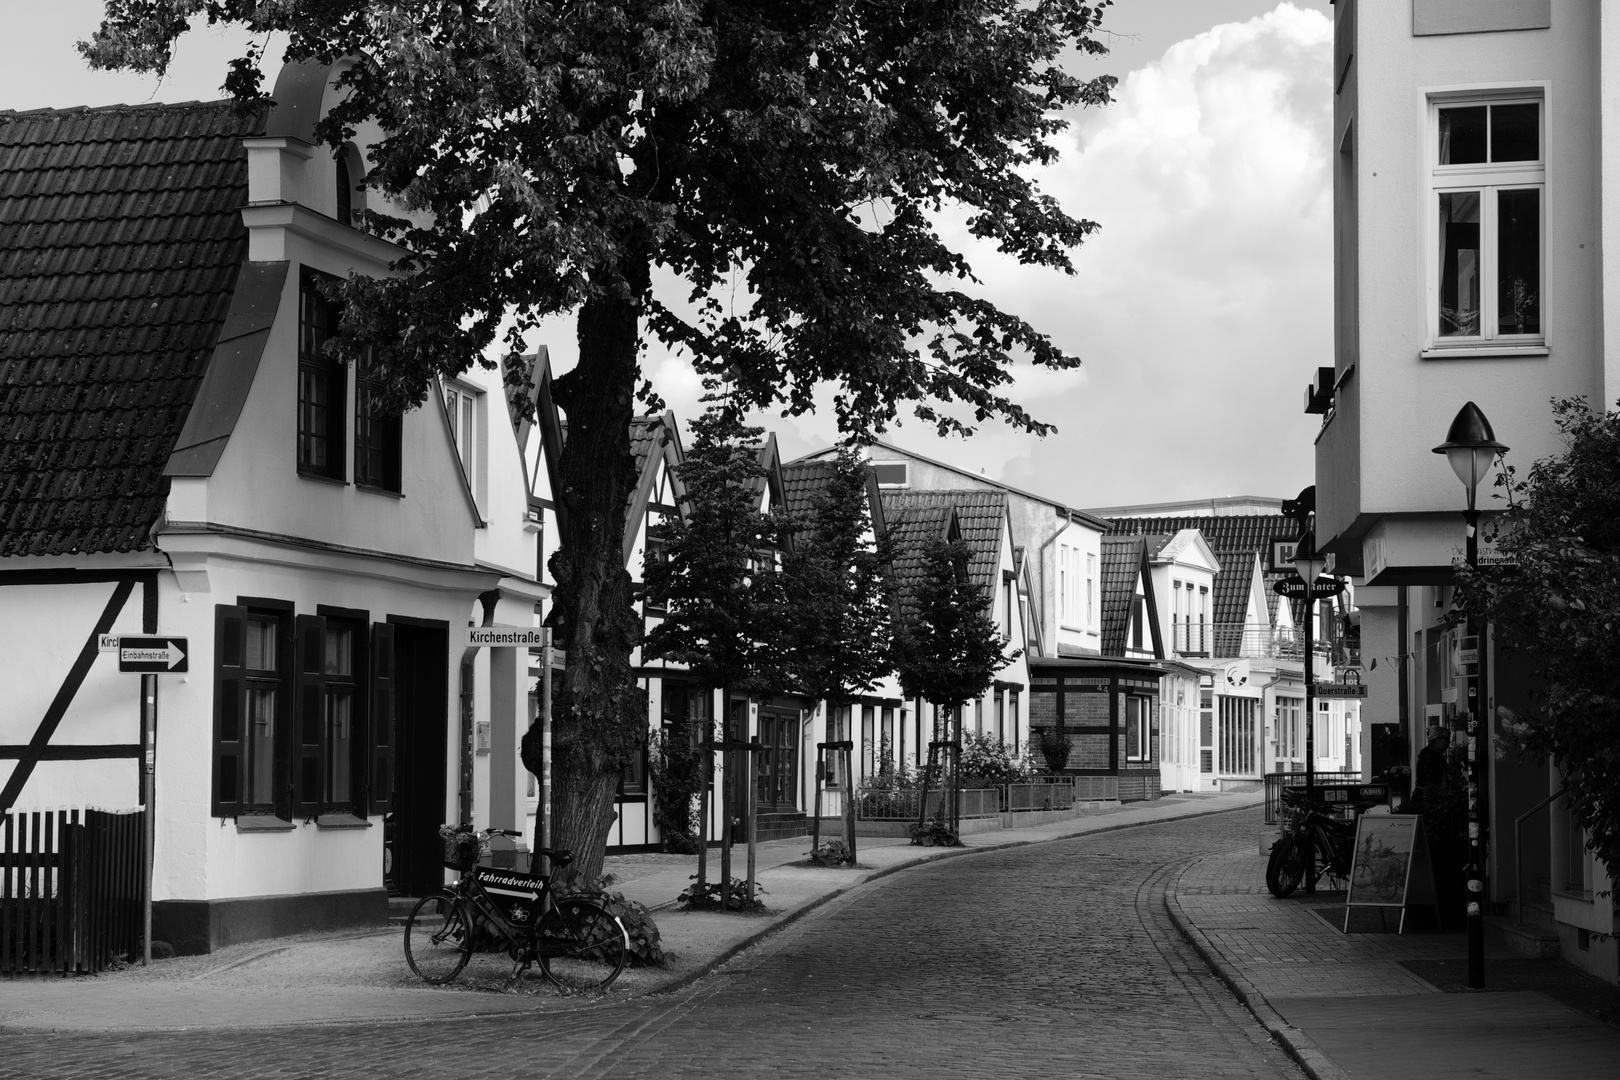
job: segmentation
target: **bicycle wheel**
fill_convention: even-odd
[[[1292,836],[1286,836],[1273,847],[1266,871],[1266,882],[1269,891],[1277,898],[1285,898],[1290,895],[1302,884],[1307,873],[1308,841]]]
[[[405,956],[412,970],[427,983],[438,985],[448,983],[460,973],[469,960],[472,944],[464,911],[458,898],[446,892],[438,892],[425,897],[414,907],[407,920],[404,937]]]
[[[541,921],[539,959],[541,970],[548,980],[566,992],[582,992],[604,989],[615,980],[625,965],[628,953],[628,935],[618,919],[594,901],[571,897],[557,902]]]

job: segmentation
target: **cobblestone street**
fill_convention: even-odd
[[[1183,942],[1163,910],[1163,890],[1173,870],[1197,855],[1252,846],[1258,810],[1146,826],[960,858],[897,873],[834,901],[681,993],[550,1016],[232,1032],[7,1036],[1,1041],[9,1075],[36,1077],[307,1076],[679,1077],[698,1076],[1000,1077],[1038,1074],[1069,1077],[1298,1076],[1298,1071]]]

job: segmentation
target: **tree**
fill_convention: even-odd
[[[1537,760],[1549,758],[1564,770],[1570,808],[1589,834],[1592,850],[1611,870],[1620,869],[1620,616],[1620,449],[1620,412],[1594,410],[1581,398],[1554,400],[1554,415],[1567,447],[1562,454],[1536,462],[1522,482],[1512,467],[1501,468],[1497,483],[1504,491],[1508,505],[1496,535],[1503,562],[1459,571],[1464,608],[1490,620],[1499,646],[1524,651],[1537,670],[1541,684],[1533,707],[1517,715],[1500,706],[1505,741],[1513,750]]]
[[[967,568],[972,549],[965,541],[931,540],[924,551],[922,574],[917,586],[914,606],[896,634],[895,651],[900,684],[907,697],[925,698],[951,719],[953,744],[960,745],[960,709],[963,703],[979,696],[992,685],[995,673],[1017,656],[1003,653],[1004,643],[989,612],[989,598],[968,579]],[[925,789],[929,778],[924,770]]]
[[[426,225],[367,211],[368,227],[406,247],[393,278],[344,282],[345,318],[331,350],[348,359],[369,351],[390,405],[426,401],[432,380],[480,363],[504,321],[513,354],[544,315],[576,312],[580,362],[553,384],[569,430],[560,461],[560,549],[553,559],[555,617],[571,661],[557,692],[554,843],[577,851],[577,873],[595,873],[611,820],[616,782],[646,723],[628,659],[641,633],[621,555],[625,504],[634,479],[627,431],[637,403],[655,398],[637,363],[648,334],[690,355],[701,374],[730,372],[739,404],[809,412],[820,383],[835,382],[839,427],[850,434],[881,431],[906,403],[918,417],[964,435],[993,415],[1035,434],[1052,430],[1005,396],[1015,356],[1052,369],[1078,365],[1031,325],[956,285],[973,279],[969,261],[940,238],[934,215],[947,206],[964,207],[970,232],[1023,262],[1073,272],[1068,253],[1097,227],[1068,215],[1029,178],[1029,168],[1052,162],[1066,109],[1106,103],[1116,80],[1065,72],[1065,56],[1106,52],[1097,35],[1106,0],[975,0],[854,4],[826,0],[604,0],[401,4],[385,0],[106,0],[106,20],[82,50],[93,66],[162,73],[191,17],[246,26],[258,42],[284,31],[288,60],[336,64],[345,96],[318,125],[319,139],[340,147],[366,119],[384,130],[364,183],[423,213]],[[255,51],[232,62],[226,89],[246,102],[262,94]]]
[[[893,614],[887,570],[886,538],[876,536],[868,502],[868,466],[856,452],[844,447],[832,461],[832,473],[803,520],[794,521],[794,542],[783,563],[785,603],[782,615],[789,644],[788,668],[794,687],[810,698],[826,701],[830,710],[862,692],[870,692],[895,667],[892,652]]]

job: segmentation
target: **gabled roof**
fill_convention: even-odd
[[[947,503],[916,505],[902,509],[895,504],[899,493],[883,492],[882,497],[887,528],[892,547],[892,569],[898,615],[903,624],[916,612],[916,595],[925,570],[924,553],[929,543],[934,540],[952,541],[961,537],[955,507]]]
[[[677,507],[679,503],[678,479],[672,469],[681,459],[682,450],[674,414],[667,411],[659,417],[635,417],[630,424],[630,448],[634,463],[636,482],[629,495],[626,510],[626,527],[623,541],[624,557],[627,563],[632,555],[640,521],[645,515],[652,501],[660,463],[671,469],[670,483],[675,486]]]
[[[800,527],[795,533],[795,537],[803,535],[807,524],[815,512],[817,500],[830,482],[835,470],[834,462],[825,460],[802,460],[781,466],[783,507]],[[874,473],[868,467],[866,491],[868,510],[875,536],[885,535],[887,525],[880,491]]]
[[[1101,541],[1099,581],[1101,593],[1101,654],[1109,656],[1124,656],[1129,638],[1129,622],[1139,581],[1151,600],[1152,578],[1147,573],[1147,539],[1139,537],[1104,537]],[[1156,605],[1148,603],[1150,625],[1145,629],[1149,650],[1158,653]]]
[[[883,498],[886,514],[892,521],[896,515],[909,514],[921,509],[949,506],[954,509],[961,538],[972,548],[968,569],[969,579],[987,601],[994,599],[998,588],[1002,540],[1008,521],[1007,493],[1001,490],[956,489],[921,491],[884,491]]]
[[[247,196],[247,160],[240,140],[263,130],[262,113],[241,114],[231,102],[0,112],[0,556],[129,551],[151,546],[147,535],[163,509],[169,486],[163,474],[225,320],[248,248],[240,213]]]
[[[1110,520],[1108,535],[1119,536],[1177,533],[1184,529],[1198,529],[1221,565],[1213,580],[1213,623],[1230,625],[1241,624],[1245,619],[1256,556],[1261,559],[1263,569],[1270,537],[1297,535],[1296,523],[1280,514],[1273,515],[1210,515],[1190,517],[1161,517],[1115,518]],[[1265,585],[1268,589],[1285,575],[1265,574]]]

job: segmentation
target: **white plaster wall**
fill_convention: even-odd
[[[1463,403],[1473,399],[1490,419],[1500,440],[1512,447],[1511,461],[1523,467],[1558,450],[1548,398],[1603,391],[1599,333],[1599,146],[1597,52],[1599,3],[1556,1],[1550,30],[1413,38],[1409,4],[1358,4],[1359,37],[1356,60],[1359,71],[1357,186],[1360,198],[1359,361],[1361,509],[1372,514],[1462,508],[1463,492],[1444,460],[1430,453]],[[1546,193],[1544,323],[1550,357],[1419,360],[1428,339],[1428,264],[1431,247],[1427,92],[1444,88],[1526,85],[1545,85]]]

